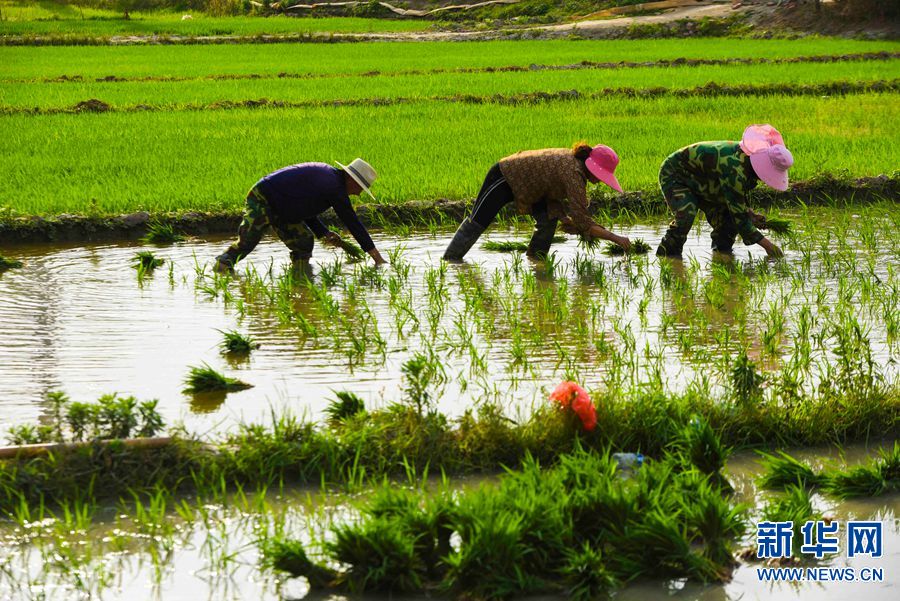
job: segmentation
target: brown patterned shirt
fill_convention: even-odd
[[[562,218],[562,227],[567,233],[586,235],[594,223],[588,211],[589,203],[586,192],[587,178],[583,162],[575,157],[571,149],[563,148],[546,149],[525,151],[500,159],[500,169],[513,192],[518,212],[522,214],[530,213],[533,205],[543,200],[547,201],[549,218]]]

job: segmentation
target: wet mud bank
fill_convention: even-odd
[[[152,224],[171,225],[183,234],[197,236],[235,233],[241,220],[241,210],[216,212],[188,212],[153,214],[143,211],[120,215],[92,215],[64,214],[53,216],[0,217],[0,246],[52,242],[77,242],[135,240],[144,237]],[[844,179],[827,176],[794,183],[787,193],[759,190],[754,195],[753,204],[758,207],[788,207],[799,202],[806,204],[858,204],[900,199],[900,172],[889,175],[851,179]],[[439,200],[435,201],[411,201],[399,204],[371,204],[358,206],[357,210],[361,218],[372,227],[452,225],[462,219],[470,208],[471,200]],[[658,192],[635,191],[607,198],[593,191],[591,209],[596,215],[602,208],[614,215],[625,212],[641,215],[665,214],[666,207]],[[326,225],[339,227],[340,223],[330,210],[322,216]],[[516,215],[511,209],[500,214],[502,218],[515,219]]]

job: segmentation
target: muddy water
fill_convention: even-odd
[[[198,275],[197,265],[210,264],[227,240],[196,240],[165,247],[119,244],[18,248],[4,253],[25,263],[25,267],[0,274],[0,423],[8,426],[41,418],[47,391],[63,390],[75,400],[90,401],[110,392],[156,400],[168,423],[182,419],[191,430],[202,433],[229,427],[237,421],[266,419],[272,407],[317,417],[334,390],[353,390],[372,407],[398,399],[403,389],[400,367],[415,351],[430,347],[442,360],[447,378],[438,395],[438,409],[455,416],[484,399],[499,400],[515,415],[545,400],[548,388],[564,377],[577,377],[590,387],[604,387],[616,366],[611,355],[631,353],[635,375],[657,371],[669,390],[682,389],[721,355],[713,334],[734,323],[735,313],[745,309],[763,315],[765,305],[743,307],[746,297],[728,288],[718,309],[697,302],[687,316],[659,291],[660,267],[654,257],[626,261],[596,252],[591,261],[608,275],[605,285],[586,284],[572,266],[577,254],[584,254],[573,238],[554,246],[560,266],[552,276],[546,266],[517,258],[475,247],[468,256],[469,265],[448,267],[437,331],[428,330],[429,272],[434,273],[451,232],[434,235],[374,236],[384,255],[402,244],[402,260],[411,268],[404,289],[421,324],[416,328],[399,322],[384,282],[373,284],[344,264],[342,278],[356,277],[354,312],[366,306],[375,320],[363,329],[378,330],[384,342],[383,354],[367,348],[361,358],[349,356],[346,333],[328,334],[330,325],[306,290],[294,294],[295,310],[306,315],[320,333],[312,338],[280,324],[270,310],[260,310],[244,289],[248,268],[279,274],[289,261],[285,247],[268,237],[238,269],[238,277],[228,287],[230,298],[203,290],[212,280]],[[502,305],[495,303],[497,329],[490,338],[478,334],[458,290],[467,271],[490,292],[499,273],[513,269],[533,276],[535,295],[568,294],[567,312],[576,313],[591,300],[599,311],[600,335],[611,341],[611,352],[583,346],[561,325],[545,315],[535,315],[532,326],[540,329],[528,347],[528,368],[520,370],[510,349],[515,334],[500,315]],[[188,368],[205,363],[254,385],[252,389],[219,397],[194,397],[181,392]],[[263,345],[246,361],[230,361],[219,354],[220,329],[246,332]],[[712,260],[707,234],[695,228],[684,253],[708,279]],[[875,322],[869,337],[877,363],[887,366],[887,377],[897,376],[882,326]],[[150,249],[167,263],[140,281],[130,263],[135,251]],[[322,283],[323,273],[342,259],[334,250],[317,247],[313,261],[313,282]],[[661,237],[661,228],[638,226],[618,230],[654,244]],[[700,315],[706,322],[690,349],[678,344],[680,332],[696,330],[690,321]],[[484,240],[528,239],[528,232],[496,228]],[[763,261],[763,250],[736,245],[737,261]],[[350,305],[346,288],[331,288],[343,311]],[[893,277],[884,269],[896,267],[896,257],[887,257],[877,268],[883,279]],[[459,325],[473,331],[471,351],[464,350]],[[788,271],[801,262],[800,252],[790,251],[786,263]],[[791,353],[789,341],[781,342],[778,352]],[[660,324],[665,320],[675,324],[664,335]],[[808,284],[829,287],[831,283],[821,279]],[[380,270],[385,279],[391,277],[393,267]],[[750,354],[760,354],[760,345],[754,342]],[[512,312],[531,313],[526,305]],[[600,299],[604,287],[614,292]],[[656,282],[646,292],[644,281]]]
[[[326,495],[310,490],[290,490],[277,497],[270,492],[265,510],[255,509],[252,495],[248,504],[234,497],[226,505],[209,504],[188,523],[170,509],[155,531],[129,517],[119,516],[121,509],[109,507],[97,512],[93,525],[85,532],[35,528],[27,530],[0,523],[0,599],[122,599],[196,600],[299,599],[310,593],[304,579],[283,579],[259,568],[258,539],[278,524],[283,531],[308,543],[324,535],[329,523],[342,522],[352,515],[348,505],[354,501],[346,495]],[[841,520],[842,528],[848,518],[884,521],[884,557],[877,559],[849,560],[843,545],[838,555],[811,565],[822,567],[876,567],[884,570],[883,583],[768,584],[758,581],[755,562],[740,563],[729,583],[705,586],[694,583],[650,581],[632,583],[617,595],[616,599],[637,600],[687,599],[692,600],[782,599],[841,600],[864,596],[867,601],[896,599],[900,580],[900,495],[840,502],[819,496],[814,497],[816,508]],[[760,470],[753,453],[739,453],[729,461],[726,472],[737,491],[738,499],[758,508],[771,493],[760,492],[753,483]],[[859,463],[876,452],[859,444],[840,452],[833,448],[815,448],[792,452],[797,458],[846,464]],[[479,485],[479,479],[454,481],[461,489]],[[755,534],[752,526],[743,544],[753,546]]]

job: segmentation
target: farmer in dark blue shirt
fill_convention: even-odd
[[[324,163],[303,163],[283,168],[262,178],[248,193],[244,215],[239,230],[239,239],[217,258],[216,271],[230,271],[236,262],[250,253],[259,242],[267,226],[271,225],[278,236],[291,249],[291,258],[295,266],[307,266],[314,244],[313,235],[328,245],[339,246],[344,243],[339,235],[329,230],[317,216],[331,207],[363,250],[371,256],[377,265],[386,263],[351,205],[349,195],[357,195],[364,191],[374,198],[369,188],[378,175],[367,162],[358,158],[346,166],[338,163],[339,169]]]

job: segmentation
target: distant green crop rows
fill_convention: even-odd
[[[132,12],[128,21],[122,18],[122,13],[47,2],[25,6],[18,2],[1,2],[0,7],[5,18],[0,23],[0,36],[47,36],[57,38],[92,36],[99,37],[141,35],[166,35],[189,36],[228,35],[250,36],[262,34],[291,34],[311,32],[360,33],[410,31],[424,30],[433,24],[429,21],[346,17],[334,18],[287,17],[283,15],[216,17],[189,10],[175,13],[160,12],[144,13]],[[184,14],[191,14],[190,20],[181,20]]]
[[[216,74],[339,73],[393,72],[401,70],[543,64],[571,64],[583,61],[651,61],[663,59],[715,59],[741,57],[780,58],[815,55],[834,55],[885,51],[900,52],[900,42],[821,39],[775,40],[696,39],[690,40],[662,39],[658,40],[565,41],[429,42],[330,44],[300,44],[185,46],[0,47],[0,79],[23,79],[78,75],[88,78],[102,77],[171,76],[200,77]]]
[[[522,149],[570,145],[576,138],[613,146],[621,154],[620,179],[626,189],[655,189],[658,165],[673,149],[703,139],[737,139],[748,123],[771,122],[781,129],[796,158],[795,178],[808,178],[824,172],[872,175],[896,170],[900,105],[892,93],[829,98],[806,97],[706,98],[640,100],[616,98],[574,102],[553,102],[529,107],[440,103],[282,110],[278,109],[41,116],[9,116],[0,118],[0,154],[5,157],[0,184],[0,203],[24,214],[182,210],[239,209],[247,189],[262,175],[284,165],[308,160],[345,161],[361,155],[371,161],[381,175],[374,191],[384,203],[415,199],[472,198],[491,164],[503,156]]]
[[[0,83],[0,107],[67,107],[88,99],[99,99],[115,107],[142,105],[173,107],[188,104],[207,104],[225,100],[236,101],[265,98],[290,102],[345,100],[365,98],[425,98],[437,96],[513,94],[575,90],[588,94],[607,88],[648,88],[652,87],[687,88],[714,82],[725,84],[807,84],[838,80],[871,81],[896,78],[900,73],[900,59],[885,61],[866,61],[833,63],[826,66],[812,63],[621,69],[484,73],[448,73],[386,77],[352,76],[326,79],[196,80],[170,82],[134,81],[108,83],[86,82],[44,83]]]

